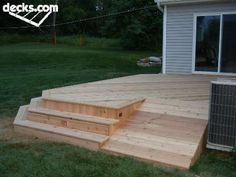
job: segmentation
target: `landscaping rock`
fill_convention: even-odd
[[[160,57],[156,57],[153,56],[149,57],[149,61],[152,62],[161,62],[161,58]]]
[[[138,66],[147,67],[156,66],[161,65],[162,61],[162,57],[158,57],[152,56],[150,57],[144,58],[139,60],[137,63]]]

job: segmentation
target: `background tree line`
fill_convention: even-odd
[[[162,15],[155,6],[154,8],[132,12],[115,16],[107,17],[100,19],[77,23],[59,26],[56,27],[56,30],[59,35],[73,35],[81,33],[91,36],[96,37],[119,38],[123,47],[127,49],[148,49],[159,48],[161,47],[162,25]],[[154,5],[153,0],[58,0],[59,10],[57,16],[56,23],[61,23],[81,19],[124,11],[130,9]],[[52,32],[52,28],[43,27],[40,29],[33,28],[21,29],[2,29],[0,32],[4,33],[33,34],[41,34],[43,35]],[[0,14],[1,27],[18,26],[25,26],[27,24],[10,16],[6,13],[2,13],[2,8]],[[22,1],[16,0],[11,0],[10,4],[18,4],[22,3],[31,4],[54,4],[56,0],[26,0]],[[43,24],[52,24],[52,14]],[[0,5],[6,4],[9,0],[1,0]]]

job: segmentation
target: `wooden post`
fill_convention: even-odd
[[[53,43],[55,47],[56,45],[56,23],[55,25],[56,21],[56,12],[54,12],[53,17]],[[55,0],[55,5],[59,4],[58,3],[58,0]]]
[[[83,47],[84,44],[83,33],[80,33],[80,47]]]
[[[53,37],[54,35],[53,40],[54,45],[55,47],[57,42],[56,39],[56,30],[54,30],[54,34]]]

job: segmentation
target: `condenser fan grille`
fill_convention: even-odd
[[[232,79],[219,79],[215,81],[212,81],[211,94],[210,109],[209,118],[208,141],[208,147],[210,148],[224,150],[230,150],[234,147],[236,146],[236,80]]]

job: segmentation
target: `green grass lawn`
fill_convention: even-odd
[[[231,157],[219,155],[213,152],[209,152],[203,155],[199,163],[193,167],[190,171],[181,171],[163,168],[142,162],[126,157],[121,157],[109,155],[101,152],[94,152],[70,145],[54,143],[50,143],[38,141],[23,143],[4,143],[0,144],[0,176],[3,177],[199,177],[236,177],[236,160]]]
[[[154,52],[133,52],[116,50],[94,49],[89,48],[89,47],[81,49],[75,46],[59,45],[57,47],[47,44],[36,44],[33,43],[29,44],[19,44],[0,46],[0,116],[14,116],[17,110],[20,105],[28,104],[31,98],[41,96],[42,90],[69,85],[116,77],[144,73],[159,73],[161,67],[144,68],[136,66],[136,61],[141,58],[156,53]]]
[[[125,157],[117,157],[99,152],[93,152],[77,147],[65,144],[51,143],[43,141],[31,139],[25,141],[18,139],[17,141],[1,138],[7,131],[4,129],[13,129],[8,125],[1,125],[1,121],[11,116],[10,121],[12,121],[20,105],[28,104],[31,98],[40,96],[42,90],[57,87],[122,76],[143,73],[158,73],[161,69],[157,67],[151,68],[144,68],[136,66],[137,59],[156,54],[155,52],[134,52],[102,48],[96,49],[97,45],[92,45],[81,49],[73,45],[58,45],[56,48],[48,44],[36,43],[4,45],[0,46],[0,177],[198,177],[232,177],[236,176],[236,160],[226,154],[222,155],[214,152],[208,152],[204,154],[199,162],[189,171],[179,171],[171,169],[162,168],[138,161]]]

